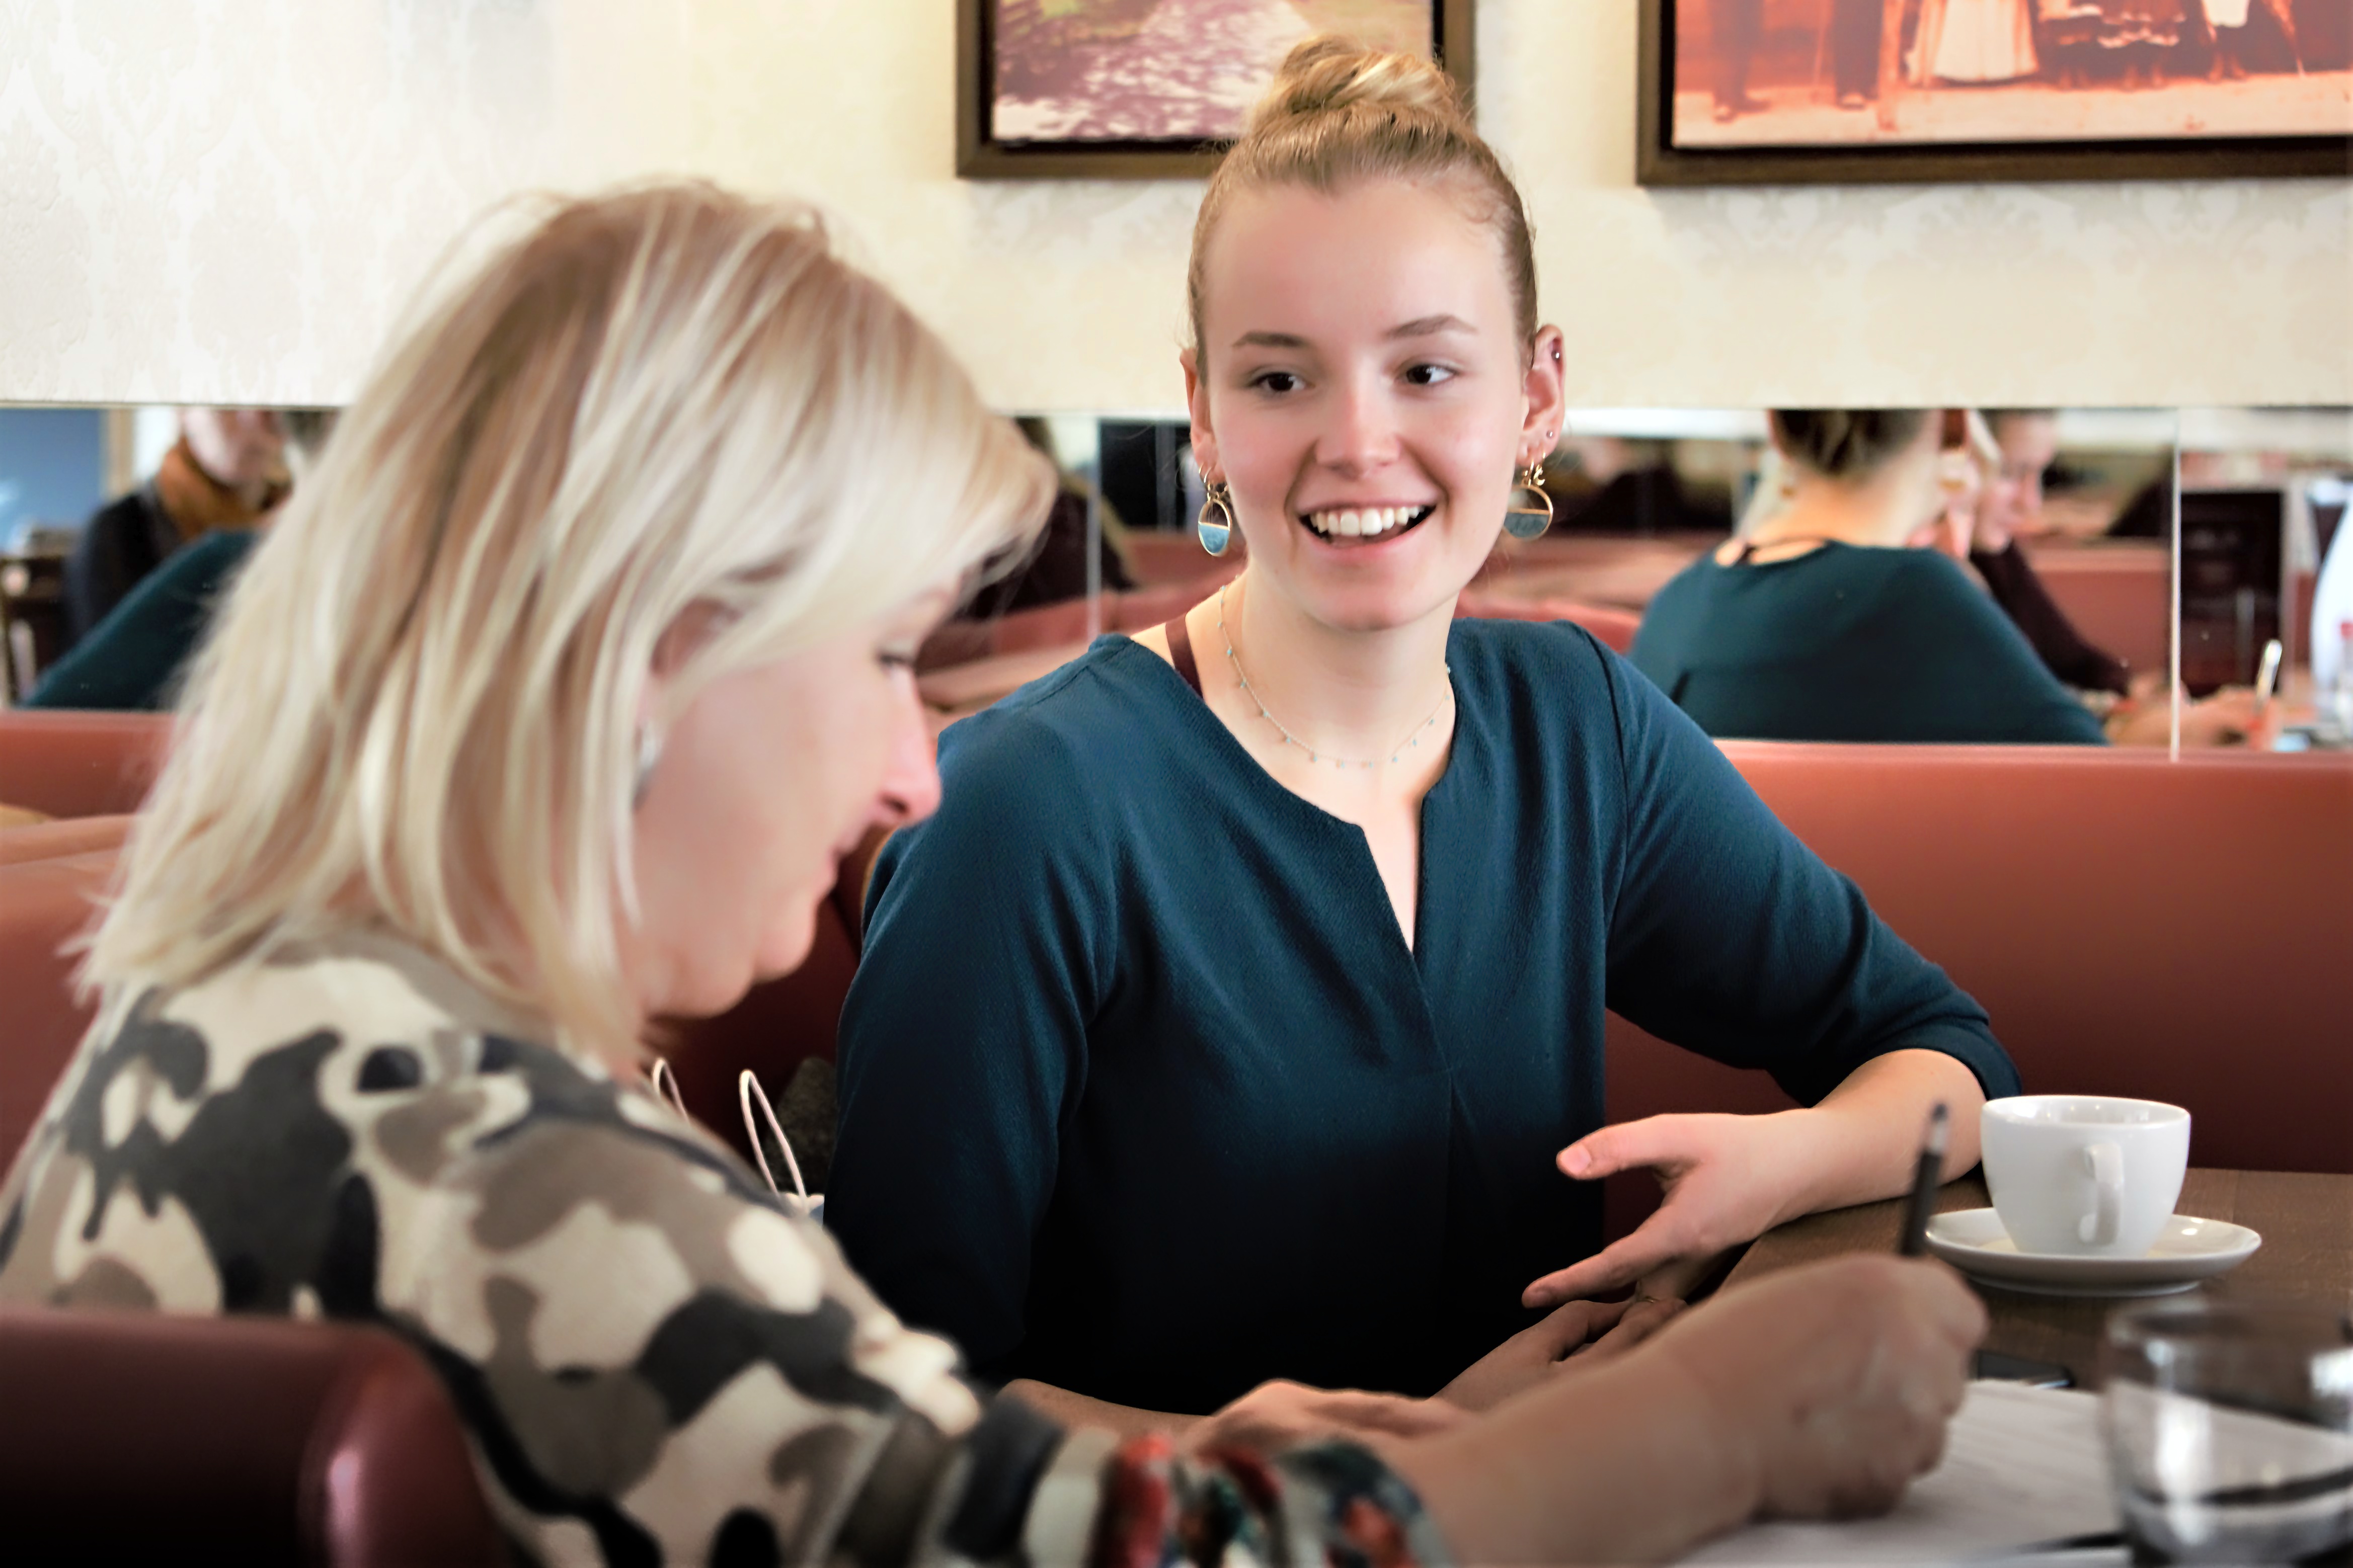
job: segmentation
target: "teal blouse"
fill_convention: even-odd
[[[940,813],[891,841],[871,886],[868,942],[840,1026],[841,1135],[828,1183],[828,1223],[884,1300],[912,1322],[953,1335],[983,1376],[1025,1376],[1145,1408],[1204,1412],[1267,1378],[1428,1394],[1527,1321],[1521,1289],[1598,1247],[1599,1194],[1558,1173],[1556,1152],[1604,1122],[1604,1009],[1724,1062],[1767,1069],[1800,1101],[1816,1101],[1868,1058],[1904,1047],[1943,1050],[1968,1063],[1992,1096],[2018,1083],[1979,1007],[1872,915],[1859,891],[1782,829],[1713,744],[1646,681],[1577,627],[1461,620],[1448,645],[1459,713],[1448,766],[1424,800],[1416,942],[1405,942],[1362,832],[1282,789],[1163,659],[1119,637],[945,733]]]
[[[1947,558],[1928,551],[1831,544],[1786,562],[1725,566],[1704,555],[1665,585],[1648,606],[1630,655],[1635,665],[1711,736],[1826,742],[2105,744],[2101,725],[2048,669],[2017,626]]]

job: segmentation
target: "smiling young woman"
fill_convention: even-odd
[[[1981,1011],[1873,916],[1855,889],[1783,831],[1704,736],[1638,674],[1575,626],[1454,621],[1454,601],[1493,547],[1517,479],[1552,447],[1564,403],[1562,335],[1537,322],[1529,229],[1517,195],[1444,77],[1426,62],[1321,39],[1301,46],[1208,188],[1196,231],[1185,373],[1196,453],[1250,546],[1244,574],[1161,631],[1115,638],[944,737],[944,808],[892,841],[872,879],[867,950],[842,1022],[842,1128],[828,1219],[887,1300],[1052,1410],[1134,1425],[1208,1410],[1272,1377],[1489,1404],[1537,1379],[1617,1316],[1575,1302],[1631,1284],[1672,1298],[1712,1255],[1798,1213],[1900,1191],[1932,1101],[1968,1113],[2017,1081]],[[1604,1009],[1724,1061],[1770,1070],[1808,1109],[1773,1117],[1672,1117],[1604,1128]],[[1659,1172],[1670,1197],[1649,1225],[1602,1252],[1597,1177],[1637,1166]]]

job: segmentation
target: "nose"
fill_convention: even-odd
[[[1385,379],[1365,378],[1345,380],[1334,405],[1332,421],[1316,446],[1317,461],[1349,478],[1361,477],[1394,461],[1398,454],[1397,423]]]
[[[943,795],[936,762],[936,742],[923,706],[910,679],[894,724],[889,762],[879,791],[873,820],[892,828],[924,820],[937,809]]]

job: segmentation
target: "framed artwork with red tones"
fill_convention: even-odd
[[[958,0],[957,171],[962,176],[984,178],[1192,178],[1205,176],[1293,44],[1318,34],[1344,34],[1373,46],[1429,55],[1468,87],[1472,79],[1472,0]]]
[[[2353,4],[2346,0],[1642,0],[1638,178],[1645,184],[1954,182],[2324,176],[2353,174]]]

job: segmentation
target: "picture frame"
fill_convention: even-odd
[[[1218,79],[1233,125],[1218,134],[1120,135],[1037,134],[1045,120],[1031,102],[1000,95],[1000,48],[1008,25],[1029,21],[1040,0],[957,0],[955,167],[958,176],[970,179],[1205,179],[1240,124],[1233,73]],[[1474,0],[1309,0],[1310,21],[1395,20],[1383,13],[1428,10],[1433,58],[1470,92],[1474,79]],[[1018,109],[1026,124],[1008,134],[1004,109]],[[1272,62],[1262,60],[1242,73],[1246,80],[1261,69],[1271,81]],[[1122,0],[1082,0],[1089,4],[1119,12]],[[1126,0],[1139,11],[1153,9],[1149,0]],[[1385,37],[1366,37],[1369,43],[1390,42]],[[1244,90],[1253,97],[1264,81]]]
[[[1854,59],[1857,34],[1831,32],[1858,0],[1641,0],[1636,180],[1644,186],[1790,184],[1910,184],[2319,177],[2353,175],[2353,64],[2338,58],[2348,46],[2327,28],[2316,41],[2291,28],[2309,0],[1879,0],[1875,61]],[[1760,37],[1774,39],[1786,79],[1791,20],[1819,26],[1810,77],[1747,90]],[[2281,38],[2327,48],[2325,71],[2243,70],[2242,32],[2268,50],[2255,64],[2276,68]],[[1991,79],[1916,79],[1933,14],[1937,63],[1962,74],[1993,71]],[[2131,36],[2134,10],[2179,15],[2168,45],[2162,20]],[[2236,29],[2206,21],[2209,5],[2242,20]],[[2200,68],[2197,80],[2165,76],[2167,63]],[[1943,40],[1958,36],[1960,64],[1949,64]],[[1956,14],[1969,25],[1963,36],[1945,30]],[[2018,29],[2013,5],[2031,31],[2012,45]],[[2171,118],[2182,132],[2155,134]],[[2275,121],[2287,129],[2243,130]],[[1763,24],[1748,33],[1743,14]]]

